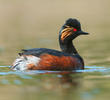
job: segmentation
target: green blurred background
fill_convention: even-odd
[[[109,12],[110,6],[110,1],[108,0],[53,0],[55,1],[49,0],[0,0],[0,52],[0,61],[1,65],[10,65],[16,57],[18,52],[23,48],[29,48],[44,47],[48,48],[61,49],[59,48],[58,39],[58,33],[60,28],[63,24],[66,19],[71,18],[77,18],[81,22],[83,30],[92,33],[88,36],[82,36],[75,40],[76,45],[80,53],[87,60],[91,58],[89,58],[90,54],[92,56],[95,52],[103,54],[102,53],[104,48],[109,48],[109,45],[105,44],[103,40],[105,40],[109,39],[110,15],[110,10]],[[94,62],[90,61],[90,60],[85,63],[90,64]]]
[[[104,66],[109,68],[110,64],[110,52],[109,54],[110,48],[109,44],[110,42],[110,0],[0,0],[0,65],[11,65],[14,60],[17,56],[17,54],[21,49],[26,48],[24,49],[33,48],[38,48],[42,47],[55,49],[60,50],[58,40],[58,34],[61,27],[68,18],[76,18],[80,21],[82,25],[82,29],[90,33],[90,35],[86,36],[80,36],[75,40],[75,44],[79,52],[84,59],[86,65],[91,66],[95,65],[98,66]],[[110,79],[109,72],[105,73],[105,72],[101,73],[97,72],[89,73],[89,72],[72,76],[70,79],[72,82],[65,81],[66,78],[62,79],[59,75],[30,75],[25,77],[13,74],[11,75],[6,75],[1,72],[7,72],[11,70],[2,68],[1,67],[0,74],[0,99],[3,100],[19,100],[17,99],[24,100],[43,100],[41,99],[50,100],[90,100],[105,100],[103,99],[109,100],[110,96]]]

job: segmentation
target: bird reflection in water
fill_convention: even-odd
[[[79,95],[78,97],[79,92],[79,88],[80,90],[82,86],[82,78],[83,78],[81,74],[82,74],[82,73],[67,71],[58,71],[60,72],[56,71],[52,71],[54,72],[47,72],[42,75],[44,75],[51,76],[51,77],[45,78],[46,79],[42,78],[43,85],[42,85],[44,88],[45,89],[48,91],[51,91],[52,93],[53,95],[53,93],[58,95],[62,97],[62,99],[60,100],[68,100],[68,99],[73,97],[74,95],[74,98],[80,99]],[[55,77],[53,77],[52,78],[52,74],[54,76],[53,73],[54,75],[55,73]]]
[[[47,71],[49,72],[46,71],[45,73],[41,73],[45,75],[53,74],[57,75],[57,78],[59,82],[61,85],[62,86],[64,86],[64,89],[66,87],[70,88],[68,87],[76,87],[74,88],[81,86],[80,84],[82,83],[80,82],[82,78],[81,75],[78,74],[82,74],[81,73],[69,71]],[[51,79],[55,81],[53,78]],[[52,83],[53,83],[53,82],[52,81]]]

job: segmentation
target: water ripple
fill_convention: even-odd
[[[28,76],[24,76],[27,74],[28,75],[39,74],[43,74],[47,73],[45,74],[50,73],[57,73],[55,74],[60,73],[67,73],[71,72],[69,73],[80,72],[110,72],[110,68],[108,67],[94,66],[85,66],[85,69],[84,70],[80,70],[66,71],[54,71],[42,70],[38,70],[24,71],[12,71],[4,72],[0,72],[0,75],[8,75],[13,74],[21,76],[23,78],[28,79],[32,79],[32,77]],[[0,68],[6,68],[6,67],[10,68],[10,66],[0,66]]]

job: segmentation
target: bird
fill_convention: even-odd
[[[81,35],[86,35],[90,33],[82,31],[80,21],[74,18],[68,18],[64,23],[59,32],[59,43],[61,50],[62,51],[52,49],[44,48],[40,48],[24,49],[20,52],[18,57],[16,58],[11,67],[12,70],[18,70],[22,71],[29,70],[42,70],[59,71],[66,71],[79,70],[84,69],[84,61],[82,57],[79,54],[74,45],[72,41],[77,37]]]

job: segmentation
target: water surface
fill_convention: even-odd
[[[58,100],[65,99],[70,99],[70,100],[74,97],[75,99],[82,100],[92,100],[97,98],[97,97],[101,99],[105,95],[106,97],[108,90],[109,92],[109,82],[110,74],[109,76],[110,70],[110,68],[106,67],[96,66],[85,66],[85,70],[67,71],[45,71],[41,70],[37,71],[13,71],[9,70],[10,66],[0,66],[1,70],[0,75],[1,81],[0,79],[1,93],[2,98],[7,98],[5,95],[9,95],[8,96],[8,99],[12,100],[21,98],[22,100],[27,99],[27,100],[34,99],[32,100],[40,99],[44,99],[48,100],[54,97],[55,100],[58,99]],[[101,98],[98,96],[101,95]],[[108,99],[105,100],[109,100],[109,97]],[[109,96],[109,93],[108,94]]]

